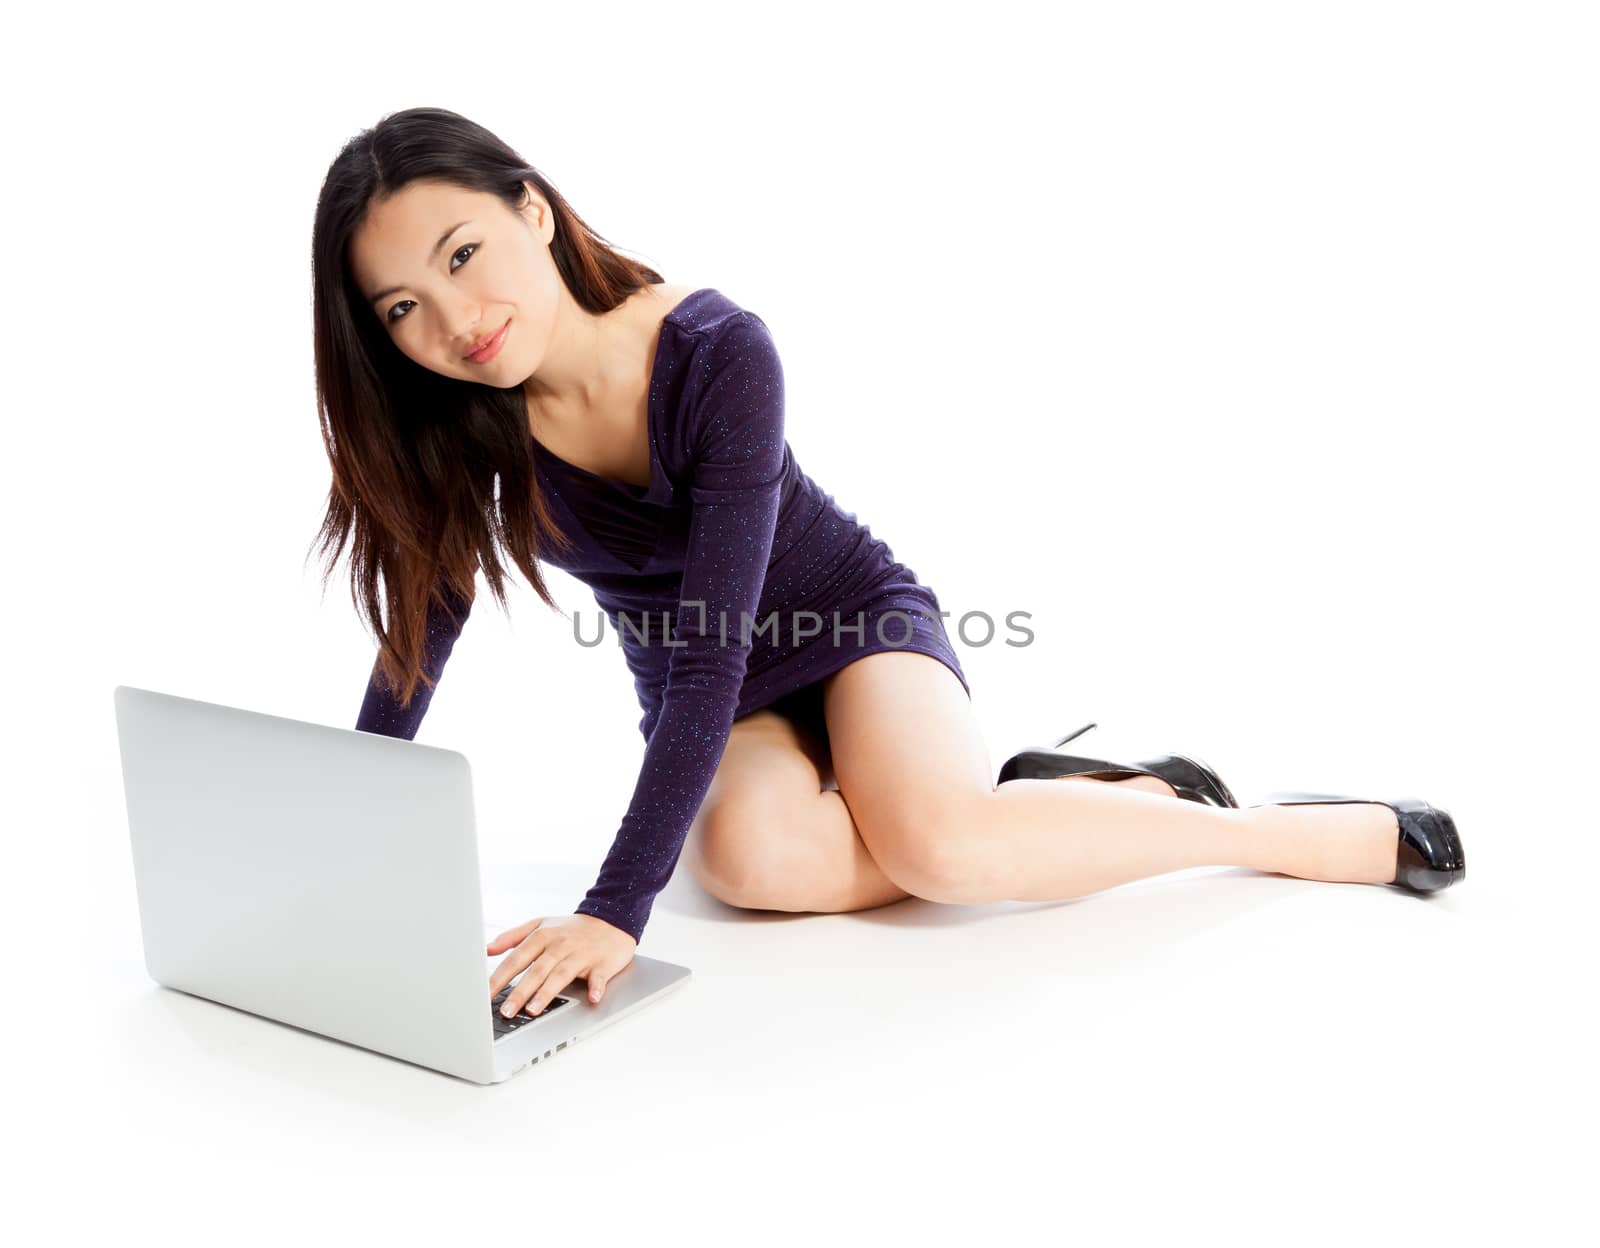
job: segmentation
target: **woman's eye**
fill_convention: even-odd
[[[403,318],[404,314],[396,315],[396,310],[413,301],[401,301],[391,307],[386,317],[389,323],[393,323]],[[463,252],[468,253],[468,257],[477,250],[480,244],[468,244],[458,249],[452,256],[452,260],[462,255]],[[452,265],[451,272],[455,272],[459,265]]]

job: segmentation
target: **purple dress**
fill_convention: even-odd
[[[599,476],[550,454],[533,439],[536,476],[558,525],[574,543],[570,553],[541,552],[541,559],[587,583],[621,643],[643,713],[639,726],[647,744],[633,796],[596,883],[575,911],[604,919],[640,940],[656,895],[669,881],[722,755],[734,720],[762,707],[816,706],[817,682],[867,653],[913,650],[942,660],[971,692],[940,618],[938,598],[875,536],[798,468],[785,436],[784,387],[781,362],[765,322],[712,288],[702,288],[684,298],[663,320],[647,394],[652,483],[645,488]],[[412,740],[433,693],[420,685],[409,708],[401,710],[375,667],[355,728]],[[429,614],[426,671],[437,682],[470,607],[454,598],[455,623],[435,608]],[[825,731],[814,708],[812,726]]]

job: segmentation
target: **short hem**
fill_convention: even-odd
[[[903,645],[883,645],[854,650],[838,651],[835,661],[831,660],[808,675],[804,683],[758,695],[761,700],[747,707],[741,705],[734,715],[737,719],[761,709],[767,709],[774,703],[819,682],[857,661],[874,654],[911,652],[921,654],[939,661],[956,676],[970,702],[972,698],[971,690],[963,672],[949,653],[941,653],[937,647],[909,642]]]

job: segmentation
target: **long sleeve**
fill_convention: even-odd
[[[763,588],[778,516],[785,455],[784,393],[781,363],[767,328],[754,314],[742,313],[720,328],[706,348],[707,384],[692,413],[691,519],[661,710],[649,737],[633,796],[599,876],[576,912],[600,918],[640,939],[655,897],[671,879],[693,820],[706,795],[728,740],[752,645],[749,636]]]
[[[355,726],[356,730],[410,740],[414,738],[429,707],[434,690],[419,682],[408,707],[402,708],[375,661]],[[455,616],[454,623],[436,600],[429,600],[425,645],[424,670],[436,685],[471,609],[471,602],[447,590],[444,595]]]

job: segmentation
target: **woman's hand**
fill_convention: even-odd
[[[600,919],[580,913],[554,918],[539,918],[503,933],[486,947],[491,956],[515,944],[514,951],[497,966],[490,979],[490,999],[527,968],[502,1005],[501,1014],[511,1018],[527,1004],[531,1015],[538,1015],[552,999],[578,977],[587,979],[590,1002],[599,1002],[609,979],[626,967],[633,958],[638,942],[628,933]]]

